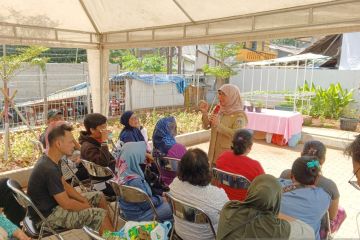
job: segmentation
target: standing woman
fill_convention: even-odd
[[[231,150],[233,136],[236,130],[243,128],[247,125],[247,117],[243,110],[243,107],[240,95],[240,91],[238,87],[232,84],[223,84],[218,91],[219,104],[214,109],[214,110],[210,116],[208,114],[209,105],[203,101],[201,102],[199,107],[202,113],[202,121],[204,129],[211,129],[211,136],[208,154],[211,167],[216,167],[216,161],[221,153],[227,150]]]

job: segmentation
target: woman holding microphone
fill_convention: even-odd
[[[210,165],[211,168],[216,166],[216,161],[222,152],[231,149],[231,141],[236,130],[246,127],[247,123],[247,117],[243,110],[243,107],[240,95],[240,91],[238,87],[232,84],[223,84],[218,91],[218,96],[219,102],[210,114],[208,113],[209,107],[205,101],[200,101],[199,108],[202,113],[202,124],[204,129],[211,129],[211,136],[208,154]]]

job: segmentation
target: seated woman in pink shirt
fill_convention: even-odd
[[[234,135],[232,142],[232,151],[227,151],[223,153],[219,157],[216,162],[216,167],[221,170],[232,173],[241,175],[247,178],[250,182],[259,175],[264,174],[264,170],[259,162],[248,157],[247,156],[251,150],[253,143],[253,139],[252,135],[247,129],[242,129],[237,131]],[[247,189],[234,189],[228,186],[220,184],[220,185],[226,192],[230,200],[238,200],[243,201],[246,197]]]

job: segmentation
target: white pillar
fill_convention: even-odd
[[[87,51],[88,67],[91,89],[93,109],[93,112],[102,114],[108,116],[109,92],[108,66],[109,58],[109,49],[100,49],[96,50],[88,49]]]

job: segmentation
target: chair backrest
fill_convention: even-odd
[[[165,193],[166,196],[169,200],[172,208],[173,214],[174,215],[179,218],[190,223],[197,224],[209,224],[212,231],[216,239],[216,233],[210,218],[208,216],[203,210],[188,203],[180,200],[172,196],[170,195],[172,194]]]
[[[244,176],[241,175],[228,172],[215,168],[213,168],[212,171],[212,175],[214,180],[221,184],[228,186],[235,189],[248,189],[251,183],[249,179],[248,179]]]
[[[37,208],[28,195],[23,192],[20,185],[15,181],[11,179],[10,178],[7,182],[7,186],[11,189],[13,193],[15,198],[20,205],[25,208],[28,209],[29,207],[33,209],[43,222],[45,219],[45,218],[42,214]]]
[[[81,160],[81,161],[86,170],[91,177],[100,178],[114,177],[114,174],[110,168],[101,166],[89,161],[82,159]]]
[[[155,218],[158,219],[158,215],[155,207],[147,193],[140,189],[135,187],[123,185],[121,185],[116,182],[110,179],[109,183],[111,186],[117,197],[118,197],[127,202],[132,203],[141,203],[148,202],[150,205],[155,215]]]
[[[156,158],[157,163],[160,168],[165,170],[167,171],[176,172],[178,167],[178,165],[180,161],[180,159],[168,157],[160,157]]]
[[[92,229],[86,226],[85,227],[84,225],[83,230],[91,239],[96,240],[106,240],[106,239],[100,236],[99,233]]]

